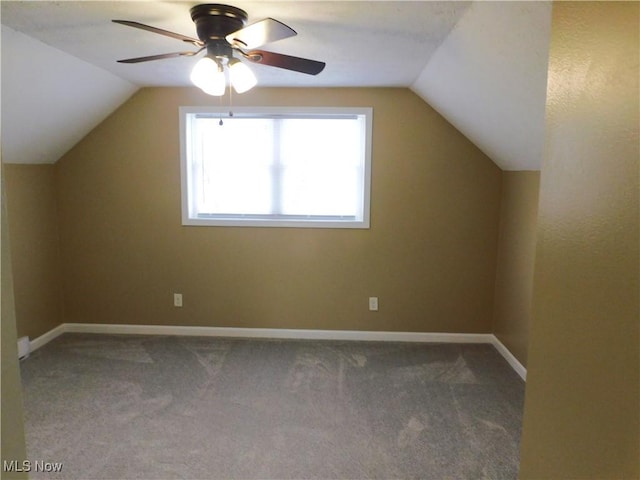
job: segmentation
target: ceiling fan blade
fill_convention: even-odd
[[[283,23],[271,18],[266,19],[256,22],[226,36],[226,40],[231,44],[246,49],[251,49],[265,44],[270,43],[297,35],[297,32]]]
[[[155,27],[150,26],[137,22],[133,21],[121,20],[112,20],[112,22],[148,31],[166,36],[186,42],[191,43],[197,46],[202,46],[204,43],[197,39],[172,32]]]
[[[148,56],[125,59],[116,61],[119,63],[128,63],[126,64],[134,63],[138,63],[156,60],[158,60],[183,56],[193,56],[198,54],[202,49],[194,52],[178,52],[163,54]]]
[[[317,75],[323,70],[326,64],[323,62],[297,57],[271,52],[260,50],[254,50],[245,54],[247,59],[255,63],[272,66],[285,69],[312,75]]]

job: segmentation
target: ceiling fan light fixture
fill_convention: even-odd
[[[206,93],[213,96],[220,96],[224,95],[226,82],[224,72],[221,64],[207,55],[197,62],[192,71],[190,77],[192,82]]]
[[[234,58],[229,61],[230,82],[238,94],[244,93],[252,88],[257,84],[257,80],[250,68],[238,60]]]

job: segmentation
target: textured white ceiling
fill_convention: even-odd
[[[285,1],[231,1],[249,13],[250,22],[271,16],[298,30],[298,36],[265,46],[267,50],[326,61],[327,67],[318,77],[252,64],[261,86],[387,86],[410,87],[488,154],[502,169],[539,169],[535,161],[542,147],[540,111],[544,112],[550,16],[549,2],[331,1]],[[87,133],[99,120],[71,112],[91,111],[103,119],[140,86],[189,86],[188,74],[195,59],[186,57],[131,65],[115,63],[117,59],[186,50],[190,46],[173,39],[112,23],[111,18],[132,20],[195,37],[195,29],[187,10],[199,2],[2,1],[2,139],[3,161],[22,163],[54,163],[65,146]],[[38,150],[29,145],[30,133],[47,131]],[[41,105],[41,121],[36,130],[28,113]],[[44,143],[59,139],[55,148],[48,148]],[[41,64],[31,61],[33,57],[43,57]]]
[[[544,139],[544,122],[551,12],[551,2],[515,2],[507,8],[500,2],[474,3],[435,53],[411,88],[437,110],[500,166],[506,170],[536,170],[540,168]]]
[[[269,17],[282,21],[298,32],[298,36],[268,45],[263,49],[324,61],[328,66],[316,77],[266,66],[251,64],[261,86],[408,86],[415,80],[430,57],[469,6],[471,2],[399,2],[235,1],[231,4],[248,12],[249,23]],[[132,20],[197,38],[194,25],[189,14],[189,8],[200,2],[95,2],[91,1],[43,2],[2,2],[2,23],[6,25],[140,86],[163,86],[190,85],[189,76],[190,68],[198,59],[186,57],[136,64],[117,64],[118,59],[197,49],[178,40],[137,29],[112,23],[112,19]]]
[[[6,163],[54,163],[133,93],[138,88],[129,82],[72,56],[43,44],[26,35],[3,26],[1,34],[2,50],[1,116],[2,122],[2,161]]]

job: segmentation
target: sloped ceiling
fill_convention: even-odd
[[[137,90],[137,86],[97,67],[2,25],[2,64],[1,105],[2,161],[6,163],[22,163],[35,164],[55,162],[107,116]]]
[[[539,169],[542,149],[551,6],[549,2],[450,2],[266,1],[256,2],[234,1],[234,5],[250,13],[250,22],[270,16],[291,25],[299,35],[267,46],[273,51],[327,61],[327,69],[316,77],[251,64],[261,86],[387,86],[411,88],[492,158],[502,169],[519,170]],[[114,18],[133,20],[194,37],[194,27],[187,10],[197,2],[1,2],[2,40],[2,160],[9,163],[52,163],[141,86],[189,86],[188,74],[194,59],[188,57],[131,65],[117,64],[116,59],[185,50],[185,45],[173,39],[111,23]]]
[[[411,88],[432,106],[504,170],[539,170],[544,140],[544,122],[551,10],[550,3],[534,2],[514,2],[506,8],[501,2],[485,2],[472,5],[432,56]]]

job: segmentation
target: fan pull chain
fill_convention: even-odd
[[[234,115],[232,110],[233,106],[233,95],[232,90],[233,90],[231,85],[229,85],[229,112],[228,114],[230,118]],[[220,111],[219,118],[219,125],[223,127],[224,123],[222,117],[222,111]],[[220,96],[219,101],[220,107],[222,107],[222,100],[224,96]],[[219,109],[222,110],[222,108]]]
[[[220,109],[219,118],[219,126],[223,126],[224,123],[222,119],[222,113],[221,109],[222,105],[222,96],[220,96],[219,98],[218,96]]]
[[[232,109],[233,101],[232,91],[233,89],[231,85],[231,83],[229,83],[229,117],[233,117],[233,113]]]

